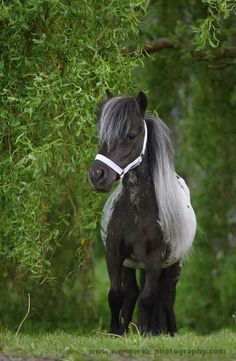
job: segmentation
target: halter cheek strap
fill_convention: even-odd
[[[97,154],[95,158],[95,160],[98,160],[105,164],[115,171],[120,177],[121,178],[130,170],[140,165],[142,161],[143,157],[143,156],[145,153],[147,142],[147,135],[148,137],[147,127],[145,121],[144,122],[144,129],[145,131],[143,143],[143,147],[140,155],[134,160],[124,168],[119,167],[117,164],[105,156],[101,154]]]

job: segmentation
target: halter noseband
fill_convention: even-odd
[[[105,164],[115,171],[119,176],[121,178],[130,170],[140,165],[142,161],[143,157],[143,156],[145,153],[147,142],[147,138],[148,134],[147,127],[145,121],[144,122],[144,128],[145,132],[144,137],[142,150],[140,155],[134,160],[124,168],[119,167],[118,165],[111,160],[105,156],[101,154],[97,154],[95,158],[95,160],[98,160]]]

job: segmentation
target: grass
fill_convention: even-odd
[[[98,331],[93,334],[83,335],[70,334],[62,332],[48,333],[37,335],[28,335],[20,333],[17,336],[9,332],[4,332],[0,334],[0,345],[3,351],[14,354],[35,356],[44,355],[57,357],[61,360],[67,360],[71,361],[82,360],[120,360],[149,360],[193,360],[201,358],[208,360],[231,360],[236,359],[236,333],[229,330],[223,330],[217,333],[205,336],[198,336],[190,333],[176,336],[173,338],[167,336],[153,337],[141,337],[134,329],[128,336],[120,337],[115,337]]]

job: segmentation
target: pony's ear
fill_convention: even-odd
[[[140,108],[142,114],[144,115],[147,108],[147,97],[144,92],[141,91],[138,95],[137,98],[136,98]]]
[[[114,97],[114,96],[110,90],[108,89],[106,89],[106,94],[108,99],[109,99],[113,97]]]

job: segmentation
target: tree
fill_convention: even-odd
[[[1,298],[0,310],[2,325],[19,322],[27,306],[27,292],[31,293],[31,320],[43,320],[49,327],[68,322],[76,327],[79,322],[90,322],[94,310],[91,289],[91,274],[93,270],[91,253],[92,243],[95,239],[101,199],[93,194],[87,181],[87,168],[96,152],[97,142],[94,112],[96,104],[104,98],[106,87],[116,92],[128,92],[132,85],[131,72],[139,64],[138,55],[131,58],[121,53],[120,46],[137,30],[140,18],[145,11],[145,1],[132,0],[108,2],[104,0],[98,2],[54,0],[20,1],[2,1],[0,13],[1,33],[0,38],[1,52],[0,73],[1,95],[0,106],[1,128],[0,132],[1,182],[1,212],[0,233],[1,237],[0,252],[1,262],[0,273],[3,280],[0,288]]]

